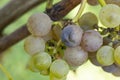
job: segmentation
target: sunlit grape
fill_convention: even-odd
[[[68,74],[69,70],[69,66],[68,65],[65,61],[61,59],[58,59],[56,60],[51,64],[50,69],[50,73],[52,73],[55,77],[60,78],[64,77]]]
[[[45,52],[40,52],[32,56],[32,59],[36,68],[40,70],[40,71],[47,70],[50,66],[52,62],[51,56],[47,53]]]
[[[100,48],[103,43],[103,39],[99,32],[98,32],[94,30],[90,30],[86,31],[83,35],[81,44],[84,49],[89,52],[94,52],[98,50]]]
[[[45,42],[42,38],[33,36],[29,36],[25,41],[24,44],[24,48],[27,53],[31,55],[36,54],[36,53],[41,51],[41,52],[45,50]]]
[[[82,49],[82,48],[78,46],[78,47],[69,48],[69,46],[64,52],[64,58],[70,66],[75,67],[77,67],[81,65],[87,61],[88,57],[88,53]]]
[[[115,49],[114,54],[114,58],[116,63],[120,65],[120,46],[119,46]]]
[[[47,15],[44,13],[36,13],[34,14],[29,18],[27,23],[27,27],[30,32],[31,33],[36,36],[43,36],[48,35],[46,34],[50,31],[52,23],[52,22],[48,15]]]
[[[103,9],[100,10],[99,17],[99,18],[102,24],[107,27],[112,28],[114,28],[120,25],[120,7],[114,4],[109,4],[107,5],[101,8]]]
[[[112,47],[108,46],[103,46],[97,51],[97,55],[96,56],[99,63],[104,66],[108,66],[113,64],[114,62],[114,49]]]
[[[27,68],[33,72],[38,72],[40,71],[36,68],[32,59],[29,59],[27,66]]]

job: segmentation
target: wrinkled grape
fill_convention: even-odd
[[[45,50],[45,42],[42,38],[33,36],[29,36],[25,41],[24,44],[24,48],[27,53],[31,55],[38,53],[36,52],[41,52]]]
[[[112,47],[108,46],[103,46],[97,51],[97,55],[96,56],[99,63],[104,66],[108,66],[113,64],[114,62],[114,49]]]
[[[101,35],[99,34],[100,33],[94,30],[89,30],[87,31],[86,31],[83,35],[81,44],[84,49],[89,52],[94,52],[98,50],[101,46],[103,43],[103,39]]]

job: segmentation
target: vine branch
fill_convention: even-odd
[[[63,0],[53,6],[53,8],[46,13],[51,17],[52,20],[60,20],[61,19],[66,15],[75,7],[82,2],[80,1],[82,0]],[[0,53],[1,53],[5,50],[17,43],[29,35],[30,35],[30,34],[27,29],[26,25],[23,26],[14,32],[9,35],[4,37],[0,39]],[[43,0],[39,0],[40,1],[45,1]],[[39,1],[37,0],[35,0],[35,1]],[[27,0],[23,0],[25,1]]]
[[[25,13],[28,11],[41,3],[45,2],[47,0],[13,0],[9,1],[7,5],[6,5],[1,9],[0,10],[0,32],[2,32],[4,28],[6,28],[9,24],[13,22],[20,17]]]

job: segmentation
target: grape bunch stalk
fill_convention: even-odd
[[[82,2],[79,10],[76,16],[72,19],[64,19],[57,21],[52,21],[48,15],[44,13],[40,12],[34,14],[28,19],[27,26],[28,29],[31,34],[25,41],[24,44],[24,48],[27,53],[31,56],[30,60],[28,62],[27,66],[30,70],[34,72],[38,72],[43,75],[48,75],[50,76],[50,80],[66,80],[67,75],[69,71],[70,70],[74,70],[74,71],[81,65],[90,60],[94,65],[99,66],[105,71],[111,73],[116,76],[120,76],[120,8],[118,4],[117,3],[118,0],[113,0],[115,1],[109,0],[82,0]],[[84,9],[87,2],[91,5],[93,6],[101,4],[101,9],[99,13],[99,17],[97,17],[94,13],[90,12],[87,12],[83,14],[82,13]],[[51,1],[48,1],[49,6],[47,4],[47,8],[52,5]],[[101,22],[103,26],[99,26],[99,21]]]

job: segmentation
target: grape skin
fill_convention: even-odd
[[[94,14],[90,12],[86,12],[88,13],[84,13],[79,19],[79,24],[84,31],[94,29],[94,27],[97,23],[98,25],[98,20],[95,14]]]
[[[119,46],[115,49],[114,53],[114,57],[115,61],[119,66],[120,64],[120,46]]]
[[[45,42],[42,38],[33,36],[29,36],[28,39],[27,37],[24,43],[24,49],[29,55],[33,55],[37,53],[37,52],[41,52],[45,50]]]
[[[114,4],[109,4],[103,7],[102,8],[99,13],[99,18],[102,24],[107,27],[110,28],[114,28],[120,25],[120,7]]]
[[[47,35],[47,32],[48,34],[51,29],[52,22],[48,15],[47,15],[43,13],[37,13],[35,14],[34,14],[29,18],[27,23],[27,27],[30,33],[35,36],[43,36]]]
[[[66,46],[70,47],[74,47],[79,45],[80,44],[83,32],[83,31],[79,26],[75,25],[70,25],[66,26],[62,31],[61,36],[62,41]]]
[[[114,49],[112,47],[108,46],[103,46],[97,51],[97,55],[96,56],[99,63],[104,66],[108,66],[113,64],[114,62]]]
[[[99,34],[100,33],[94,30],[87,30],[83,35],[81,45],[86,51],[90,52],[94,52],[98,50],[101,46],[103,43],[103,39],[101,35]]]
[[[68,74],[69,70],[69,66],[68,65],[65,61],[61,59],[58,59],[56,60],[51,64],[50,69],[50,73],[52,73],[55,77],[60,78],[64,77]]]
[[[32,59],[36,68],[41,71],[47,70],[50,66],[52,62],[51,56],[47,53],[45,52],[40,52],[32,56]]]
[[[33,72],[38,72],[40,71],[36,68],[32,59],[29,59],[29,61],[27,65],[27,68]]]
[[[64,58],[70,66],[75,67],[77,67],[81,65],[87,61],[88,59],[88,53],[85,51],[79,46],[71,48],[67,47],[67,48],[64,52]]]

